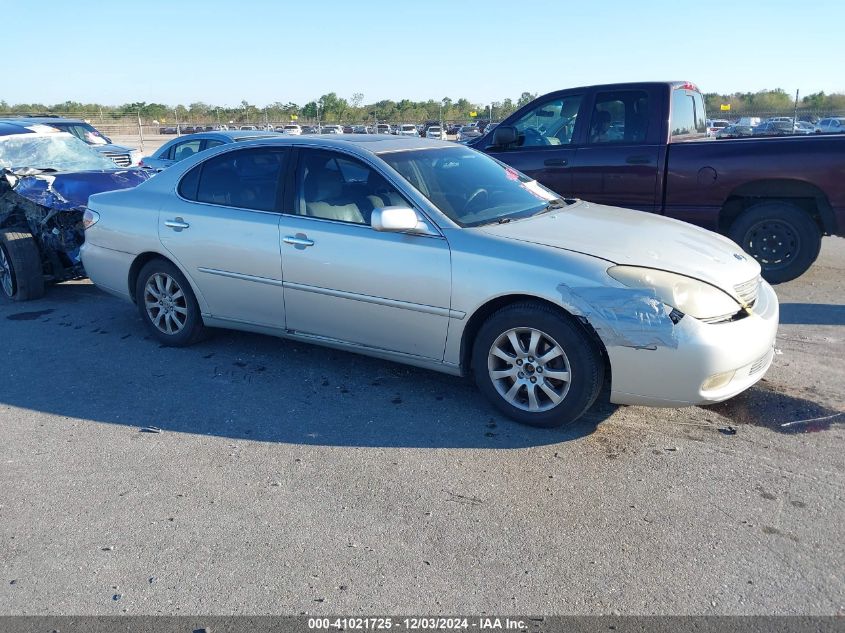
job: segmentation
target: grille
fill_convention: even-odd
[[[768,351],[759,359],[752,364],[749,370],[749,376],[751,376],[762,371],[769,361],[774,353],[774,349],[773,348]]]
[[[105,155],[119,166],[122,167],[129,167],[131,163],[131,159],[128,154],[116,153],[104,152]]]
[[[748,307],[753,307],[757,299],[761,278],[758,276],[750,280],[734,286],[734,288],[738,296],[744,305]]]

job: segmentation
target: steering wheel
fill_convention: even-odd
[[[548,140],[541,132],[534,128],[529,128],[524,129],[524,146],[542,146],[550,144]]]
[[[484,188],[478,188],[469,196],[463,210],[465,212],[469,210],[473,204],[477,202],[483,195],[485,202],[489,197],[489,192]]]

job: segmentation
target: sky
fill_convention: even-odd
[[[93,0],[49,0],[31,5],[13,0],[0,0],[4,26],[0,46],[6,66],[0,81],[0,99],[12,103],[60,103],[67,100],[112,105],[143,101],[170,104],[198,102],[231,107],[245,100],[260,107],[277,101],[303,104],[331,91],[346,99],[363,92],[365,104],[381,100],[463,98],[479,104],[517,97],[524,91],[541,94],[566,87],[629,81],[689,80],[705,92],[731,93],[781,88],[790,93],[845,92],[842,0],[815,0],[808,6],[780,0],[738,0],[722,3],[679,0],[486,0],[482,2],[375,0],[300,2],[277,0],[183,0],[128,2]]]

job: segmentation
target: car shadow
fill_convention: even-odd
[[[820,304],[812,303],[780,303],[780,324],[845,325],[845,305]]]
[[[331,446],[508,449],[555,444],[588,436],[617,408],[607,402],[607,391],[579,421],[565,428],[545,429],[528,427],[510,421],[488,404],[470,380],[298,342],[239,332],[215,331],[209,340],[183,349],[163,347],[148,335],[133,306],[107,295],[86,284],[66,284],[53,287],[44,299],[21,305],[0,304],[0,322],[7,333],[5,363],[10,376],[0,381],[0,404],[75,419],[133,427],[133,433],[147,429],[261,441]]]

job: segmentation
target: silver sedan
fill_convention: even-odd
[[[139,166],[158,172],[171,166],[204,150],[230,143],[273,137],[276,134],[263,131],[233,130],[229,131],[221,130],[187,135],[175,138],[161,146],[154,154],[141,160]]]
[[[591,406],[606,382],[612,403],[673,406],[718,402],[741,392],[761,378],[772,362],[779,304],[771,287],[760,279],[760,266],[728,239],[682,222],[647,214],[561,198],[532,179],[468,147],[433,140],[382,136],[343,135],[328,137],[282,137],[221,146],[192,157],[132,190],[93,195],[85,215],[86,237],[81,255],[88,275],[97,286],[135,303],[152,336],[165,345],[184,346],[203,338],[209,326],[247,330],[343,349],[459,375],[473,375],[482,393],[503,412],[521,422],[548,427],[574,421]]]

